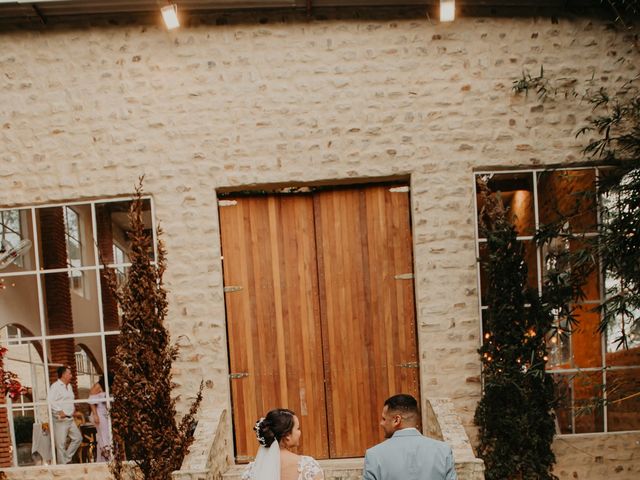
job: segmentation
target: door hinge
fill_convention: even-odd
[[[410,280],[414,278],[414,274],[412,273],[405,273],[403,274],[398,274],[394,276],[394,279],[399,280]]]
[[[418,368],[418,362],[409,362],[405,363],[398,364],[395,366],[402,368]]]
[[[389,192],[394,193],[406,193],[410,191],[410,187],[408,186],[399,186],[397,187],[393,187],[389,188]]]
[[[238,379],[250,376],[248,372],[239,372],[237,373],[233,373],[229,374],[229,378],[232,379]]]
[[[237,200],[219,200],[218,203],[219,207],[236,206],[237,204]]]
[[[241,286],[227,286],[223,287],[223,292],[225,293],[229,293],[241,291],[244,288]]]

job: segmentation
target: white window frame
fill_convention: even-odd
[[[93,242],[94,256],[96,260],[95,265],[84,265],[76,268],[68,264],[66,268],[57,268],[45,270],[41,268],[40,249],[38,230],[34,227],[34,234],[33,243],[35,263],[33,268],[18,272],[6,272],[0,271],[0,278],[9,278],[17,276],[35,276],[37,281],[40,328],[41,335],[25,336],[23,331],[20,337],[21,343],[36,342],[44,347],[48,340],[71,338],[76,339],[94,337],[99,337],[102,353],[102,364],[107,366],[106,347],[106,337],[120,335],[120,330],[105,331],[102,299],[100,288],[97,288],[97,299],[99,318],[99,332],[78,333],[59,335],[47,335],[43,289],[44,277],[47,273],[66,272],[71,276],[71,271],[79,271],[87,275],[96,275],[96,285],[100,285],[101,271],[106,267],[99,264],[99,255],[97,243]],[[18,210],[21,215],[31,215],[32,225],[37,225],[36,213],[39,209],[56,207],[69,208],[75,206],[90,206],[92,235],[94,239],[98,237],[96,215],[96,205],[134,200],[134,197],[120,197],[118,198],[100,199],[89,201],[78,201],[23,207],[12,207],[0,208],[0,213],[11,210]],[[53,425],[50,408],[47,401],[36,400],[34,396],[34,402],[19,402],[13,403],[9,397],[5,404],[0,404],[0,408],[6,408],[10,420],[11,440],[14,443],[13,423],[12,419],[14,412],[47,408],[49,425]],[[151,211],[151,224],[154,259],[157,259],[158,252],[155,206],[152,196],[145,195],[141,200],[149,202]],[[130,267],[130,263],[125,262],[121,264],[109,263],[106,268],[124,269]],[[105,382],[107,408],[109,408],[113,398],[110,392],[108,382]],[[42,364],[45,374],[45,380],[49,372],[49,360],[45,353]],[[45,382],[46,392],[46,397],[48,400],[50,386],[56,379],[51,377]],[[55,450],[53,435],[51,435],[52,465],[56,465]],[[13,448],[13,457],[14,467],[18,467],[17,448]],[[10,348],[9,342],[17,339],[0,339],[1,344]],[[74,400],[74,404],[87,404],[87,398]],[[65,242],[67,239],[67,222],[65,217]]]
[[[474,209],[475,247],[476,258],[480,259],[480,245],[487,240],[480,237],[478,221],[478,208],[476,190],[476,181],[478,177],[483,176],[510,174],[530,174],[532,178],[535,222],[535,232],[540,228],[540,220],[537,180],[537,175],[542,172],[559,171],[594,170],[597,178],[601,167],[587,166],[569,166],[552,169],[548,168],[524,169],[500,169],[480,170],[472,172],[472,179],[474,187]],[[602,365],[597,367],[547,369],[549,374],[577,374],[585,372],[600,372],[602,376],[602,384],[605,388],[603,394],[603,432],[575,433],[557,433],[558,436],[622,434],[639,430],[609,431],[608,426],[608,416],[606,398],[606,380],[607,372],[612,372],[624,370],[638,369],[638,373],[640,377],[640,365],[626,366],[607,366],[606,362],[607,346],[607,336],[605,332],[600,336]],[[481,347],[484,337],[482,317],[487,307],[482,304],[481,266],[480,262],[476,262],[479,326],[480,331],[479,342]],[[543,269],[542,264],[544,259],[540,248],[536,248],[537,287],[538,293],[542,293],[542,275]],[[599,276],[600,291],[598,300],[584,300],[581,304],[598,306],[605,298],[605,293],[603,277],[603,273],[600,269]],[[516,236],[518,241],[533,241],[533,235]],[[575,417],[572,394],[572,406],[571,411],[572,425],[575,432]],[[596,233],[585,233],[586,237],[599,235]],[[598,222],[600,219],[598,212]]]

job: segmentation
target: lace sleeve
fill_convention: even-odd
[[[311,457],[303,456],[300,463],[300,480],[324,480],[324,475],[322,470],[320,466],[316,460]]]
[[[242,474],[241,479],[242,480],[248,480],[252,479],[252,477],[254,462],[251,462],[245,469]]]

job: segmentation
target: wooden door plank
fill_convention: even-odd
[[[220,208],[220,217],[225,286],[242,285],[242,290],[225,294],[231,372],[249,372],[249,377],[231,380],[234,430],[237,458],[243,459],[254,455],[258,447],[252,428],[257,418],[271,408],[280,407],[290,408],[297,411],[304,433],[301,447],[305,453],[321,458],[328,457],[319,310],[312,198],[302,196],[286,197],[274,196],[236,197],[237,206]]]
[[[381,440],[378,419],[382,403],[389,395],[403,391],[417,395],[417,369],[408,369],[397,366],[417,360],[417,350],[413,285],[412,280],[396,280],[395,275],[412,272],[411,239],[408,193],[390,193],[387,186],[370,186],[360,188],[326,191],[316,194],[316,243],[318,255],[322,328],[324,335],[325,373],[327,377],[327,394],[330,449],[332,458],[361,456],[366,449]]]

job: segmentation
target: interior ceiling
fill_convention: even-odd
[[[227,11],[253,9],[269,9],[280,8],[301,10],[326,7],[361,7],[368,6],[383,7],[416,6],[433,7],[439,4],[439,0],[174,0],[170,2],[159,0],[44,0],[37,1],[21,0],[0,0],[0,19],[5,22],[12,19],[23,20],[32,18],[45,23],[50,19],[59,19],[65,17],[95,15],[103,16],[127,14],[140,14],[159,13],[159,7],[171,3],[177,3],[179,11],[204,13],[203,12]],[[570,0],[457,0],[456,5],[463,7],[565,7]]]

